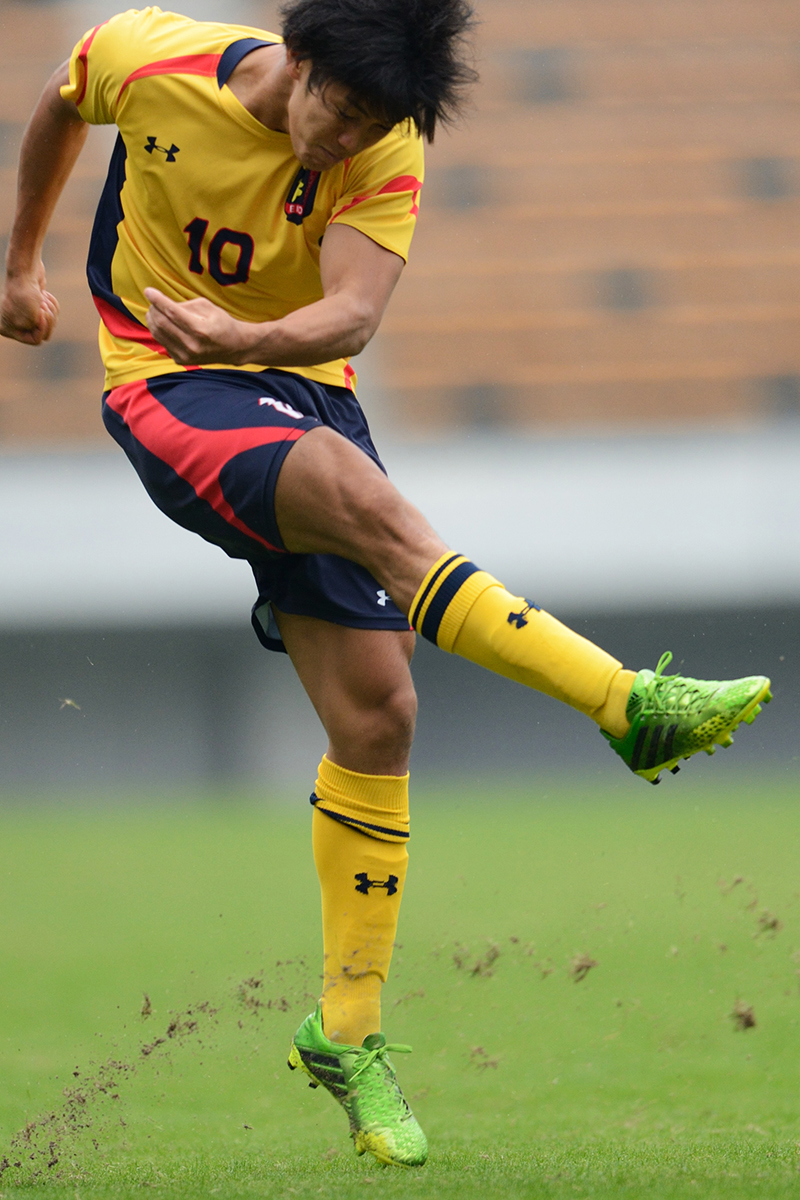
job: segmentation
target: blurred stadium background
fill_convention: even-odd
[[[392,476],[452,544],[634,665],[652,665],[667,647],[692,675],[771,673],[779,703],[739,740],[722,772],[766,765],[791,773],[800,763],[800,149],[800,9],[795,0],[479,0],[479,87],[470,117],[433,146],[413,256],[377,338],[358,362],[363,403]],[[110,148],[110,131],[95,129],[54,221],[46,252],[50,283],[63,308],[56,340],[38,351],[0,342],[0,787],[6,794],[64,788],[109,790],[167,783],[218,792],[221,786],[308,787],[324,739],[285,659],[261,651],[247,623],[252,590],[247,569],[173,527],[155,511],[100,423],[96,318],[82,274],[89,232]],[[421,645],[414,665],[422,709],[415,764],[420,773],[545,772],[565,766],[620,781],[618,765],[574,714]],[[24,124],[44,82],[83,30],[121,8],[111,0],[3,0],[0,10],[0,236],[9,231],[16,157]],[[188,14],[278,29],[277,5],[244,0],[176,4]]]

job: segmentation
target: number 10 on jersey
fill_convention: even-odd
[[[254,241],[249,234],[223,227],[214,234],[208,245],[206,260],[209,273],[216,282],[222,286],[248,282],[254,251]],[[199,275],[204,275],[203,255],[210,221],[195,217],[183,230],[187,234],[190,253],[189,271]],[[222,255],[227,244],[238,247],[238,258],[233,271],[227,271],[223,268]]]

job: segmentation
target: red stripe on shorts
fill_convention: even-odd
[[[169,466],[229,524],[272,551],[280,550],[241,521],[225,498],[219,479],[219,474],[228,461],[238,454],[258,446],[284,441],[297,441],[305,430],[279,427],[256,427],[236,429],[208,430],[194,428],[175,418],[150,392],[144,380],[118,386],[111,391],[105,401],[124,421],[137,441],[151,453]]]

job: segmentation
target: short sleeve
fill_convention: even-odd
[[[419,208],[419,198],[424,176],[424,155],[422,141],[414,129],[397,128],[374,146],[355,157],[351,162],[345,180],[345,191],[334,207],[329,223],[347,224],[365,234],[378,244],[407,260]]]
[[[157,7],[139,11],[131,10],[121,13],[86,33],[73,50],[69,64],[69,83],[60,89],[62,97],[75,103],[84,120],[92,124],[112,124],[116,122],[120,96],[126,80],[153,56],[153,35],[166,16]]]

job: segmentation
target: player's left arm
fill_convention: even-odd
[[[320,269],[324,298],[274,321],[255,324],[234,319],[224,310],[204,298],[176,303],[154,288],[144,289],[151,306],[146,318],[154,337],[178,364],[192,366],[223,362],[238,366],[253,363],[265,363],[275,367],[310,366],[358,354],[375,334],[389,299],[403,269],[404,259],[348,224],[330,224],[321,246]]]

